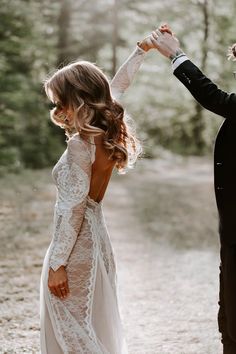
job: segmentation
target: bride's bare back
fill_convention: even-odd
[[[99,204],[102,200],[106,191],[113,169],[115,165],[115,161],[110,159],[110,151],[105,148],[103,144],[103,136],[101,135],[94,138],[94,142],[96,146],[95,160],[92,166],[92,172],[90,186],[89,197]]]

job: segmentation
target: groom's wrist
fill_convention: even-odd
[[[174,53],[169,56],[170,61],[171,59],[172,64],[179,58],[185,55],[185,54],[181,49],[177,49]]]
[[[187,55],[183,53],[183,55],[177,57],[176,60],[172,61],[172,68],[173,72],[183,63],[188,60],[190,59],[186,56]]]

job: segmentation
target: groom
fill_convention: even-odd
[[[219,214],[219,231],[221,244],[220,289],[220,298],[219,303],[220,307],[218,317],[219,330],[222,334],[223,354],[236,354],[236,94],[233,93],[229,94],[221,90],[196,67],[180,49],[178,39],[173,36],[169,27],[165,25],[158,30],[153,32],[152,37],[152,43],[159,51],[163,55],[171,59],[174,74],[190,92],[195,99],[205,108],[225,118],[216,138],[214,156],[214,176],[216,200]],[[235,50],[236,46],[234,44],[231,56],[236,56]]]

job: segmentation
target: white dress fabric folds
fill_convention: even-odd
[[[41,277],[40,303],[41,345],[41,354],[128,354],[121,323],[117,296],[116,269],[113,251],[103,215],[102,204],[94,201],[88,196],[90,185],[91,172],[96,153],[93,139],[87,141],[81,138],[79,134],[74,134],[67,143],[67,148],[54,167],[52,172],[53,180],[57,189],[57,197],[54,212],[53,237],[45,257]],[[144,53],[138,46],[132,54],[119,70],[111,84],[112,94],[117,100],[130,84],[135,73],[143,61]],[[61,299],[51,294],[48,288],[48,276],[49,268],[56,270],[62,265],[66,266],[70,293],[66,299]]]

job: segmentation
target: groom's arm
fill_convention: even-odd
[[[174,71],[174,75],[179,79],[190,92],[193,96],[202,106],[211,111],[226,118],[231,117],[236,114],[236,94],[233,93],[229,94],[221,90],[209,79],[200,71],[198,67],[191,62],[185,55],[181,57],[176,59],[172,66]]]
[[[197,68],[187,57],[181,50],[179,45],[179,41],[172,33],[172,31],[168,25],[163,25],[157,30],[153,32],[151,40],[153,44],[159,51],[163,55],[168,58],[172,59],[172,64],[175,76],[182,82],[198,102],[207,109],[226,118],[231,117],[236,113],[236,94],[229,94],[221,90]]]

